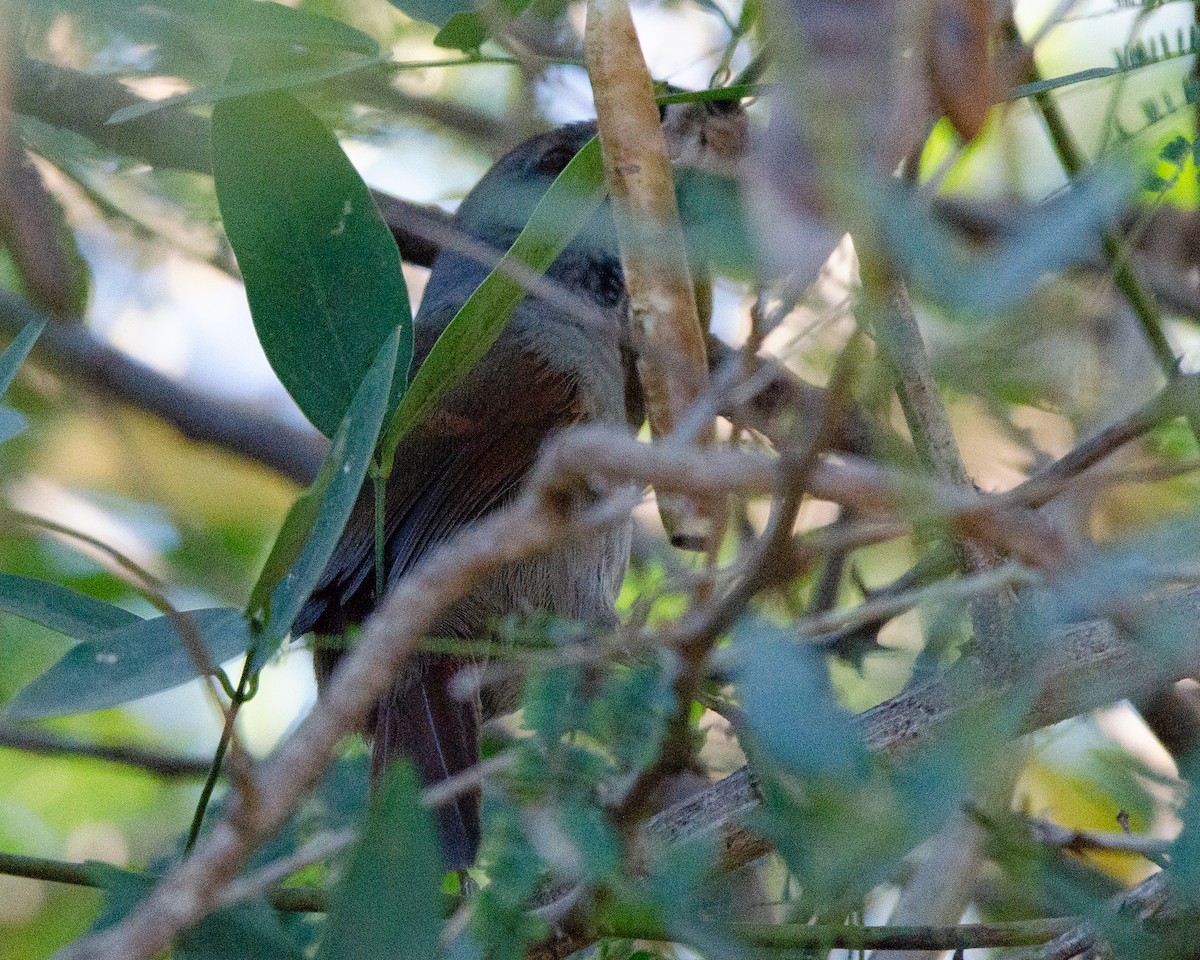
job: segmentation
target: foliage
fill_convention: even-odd
[[[616,622],[582,623],[522,610],[485,637],[427,637],[424,648],[475,661],[457,682],[490,689],[521,680],[517,719],[486,731],[484,760],[456,790],[482,793],[485,844],[469,876],[444,873],[430,805],[444,801],[404,763],[385,772],[366,803],[367,758],[353,738],[281,830],[237,873],[250,886],[178,936],[175,957],[557,958],[569,943],[613,960],[819,950],[845,943],[845,926],[882,926],[881,893],[918,889],[928,869],[951,890],[949,915],[927,918],[931,934],[983,935],[957,923],[969,908],[1015,939],[1033,918],[1088,922],[1122,955],[1183,956],[1200,854],[1194,692],[1174,681],[1197,674],[1197,382],[1194,367],[1197,171],[1195,25],[1167,24],[1172,4],[1137,5],[1109,60],[1003,76],[1002,24],[958,93],[995,102],[984,133],[967,143],[947,99],[928,104],[947,118],[908,150],[900,178],[872,111],[891,105],[889,3],[855,36],[820,2],[797,22],[783,4],[653,4],[662,31],[703,20],[719,39],[709,91],[659,87],[659,102],[717,123],[748,97],[754,179],[690,162],[718,149],[705,131],[674,183],[697,285],[716,274],[714,329],[750,328],[752,350],[715,370],[712,404],[731,426],[718,453],[676,437],[654,445],[668,464],[585,462],[585,510],[553,485],[534,506],[589,536],[626,481],[716,497],[724,527],[703,556],[680,555],[642,514]],[[0,170],[0,315],[12,339],[0,357],[0,457],[8,483],[0,521],[0,887],[14,958],[44,956],[85,933],[117,930],[218,820],[253,822],[254,789],[287,771],[256,761],[294,719],[278,706],[308,663],[288,636],[360,500],[412,465],[395,454],[498,341],[536,278],[609,208],[598,139],[565,163],[523,229],[416,367],[407,226],[361,174],[373,152],[420,140],[401,168],[443,198],[461,193],[449,156],[480,173],[557,70],[582,77],[568,5],[546,2],[272,0],[31,0],[24,11],[6,150],[35,158],[48,217],[27,216]],[[166,259],[241,279],[258,344],[289,398],[291,421],[191,392],[141,366],[124,382],[126,357],[95,338],[125,248],[140,279]],[[260,463],[275,431],[313,440],[303,490],[162,430],[156,416]],[[1112,910],[1112,895],[1164,865],[1177,884],[1177,926]],[[60,284],[72,304],[79,277],[48,252],[80,247],[95,283],[86,317],[44,316],[22,293]],[[30,62],[107,74],[74,105],[37,86]],[[921,69],[961,67],[972,55],[938,34]],[[846,230],[859,259],[809,281]],[[961,827],[975,840],[945,863],[938,842]],[[674,790],[729,776],[690,808]],[[237,440],[217,413],[267,428]],[[1007,218],[986,183],[1000,184],[1017,211]],[[33,885],[39,875],[103,891]]]

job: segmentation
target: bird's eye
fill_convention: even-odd
[[[548,176],[556,176],[561,173],[573,158],[575,154],[575,150],[565,144],[551,147],[540,156],[537,162],[537,173]]]

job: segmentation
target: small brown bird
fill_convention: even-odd
[[[611,215],[605,205],[546,275],[596,307],[580,315],[529,295],[518,305],[506,330],[475,369],[400,446],[386,493],[386,573],[389,584],[405,574],[428,550],[514,498],[547,436],[581,422],[641,423],[636,382],[625,346],[628,306]],[[499,572],[450,609],[433,632],[440,637],[486,639],[498,619],[512,613],[537,610],[594,623],[612,623],[615,598],[627,566],[630,530],[627,525]],[[396,757],[411,757],[424,784],[436,783],[477,763],[481,720],[514,708],[516,691],[489,691],[489,702],[456,700],[449,691],[450,680],[467,662],[461,657],[423,652],[411,659],[369,721],[374,778]],[[460,205],[453,226],[469,238],[502,252],[511,245],[550,184],[595,132],[594,124],[576,124],[533,138],[498,161]],[[361,496],[320,583],[296,622],[294,633],[339,636],[369,616],[375,605],[374,504],[369,489]],[[489,272],[487,265],[446,250],[436,260],[415,323],[414,369],[428,355],[437,337]],[[438,808],[437,821],[448,868],[462,869],[474,862],[480,838],[479,796],[475,792]],[[317,641],[316,668],[319,685],[335,671],[341,652]]]

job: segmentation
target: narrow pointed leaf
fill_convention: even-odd
[[[383,441],[382,463],[390,463],[401,440],[417,425],[444,394],[462,380],[495,343],[526,293],[521,284],[504,271],[514,263],[544,273],[575,237],[604,198],[604,175],[598,140],[593,138],[577,153],[536,206],[530,220],[501,261],[465,303],[439,337],[426,360],[422,363],[389,423]]]
[[[212,608],[142,620],[90,637],[72,648],[60,661],[23,689],[5,711],[11,720],[27,720],[80,713],[112,707],[173,687],[203,674],[185,641],[184,629],[203,641],[209,659],[215,666],[245,651],[250,643],[250,628],[239,611],[226,608]]]
[[[387,408],[390,389],[394,377],[400,333],[394,330],[366,375],[337,434],[320,473],[310,490],[292,507],[253,592],[250,614],[262,611],[264,598],[270,596],[268,627],[256,645],[255,661],[260,665],[283,641],[301,608],[318,581],[340,537],[364,481]]]
[[[379,45],[372,37],[343,22],[308,10],[266,0],[156,0],[152,5],[140,0],[52,0],[47,4],[57,8],[74,9],[107,22],[121,25],[125,33],[140,39],[156,39],[168,30],[178,34],[190,27],[212,39],[229,38],[240,43],[250,42],[289,50],[299,47],[319,46],[369,54],[378,53]]]
[[[157,100],[141,101],[118,110],[106,122],[111,125],[119,125],[161,110],[216,103],[221,100],[315,84],[390,61],[391,53],[353,59],[331,65],[309,66],[293,70],[276,72],[210,87],[205,87]]]
[[[0,443],[3,443],[25,432],[29,425],[27,419],[18,411],[5,407],[0,407]]]
[[[0,395],[4,394],[11,385],[19,368],[29,354],[45,326],[45,319],[30,321],[16,336],[0,357]]]
[[[474,11],[474,4],[469,0],[390,0],[393,5],[414,19],[434,24],[439,27],[443,27],[456,15]]]
[[[114,630],[142,622],[142,618],[121,608],[92,598],[65,587],[46,581],[14,575],[0,575],[0,609],[35,622],[71,637],[86,640],[102,637]]]

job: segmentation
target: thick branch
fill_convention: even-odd
[[[104,343],[83,325],[50,320],[41,336],[34,354],[36,359],[70,379],[80,378],[100,394],[125,402],[166,421],[191,440],[209,443],[270,468],[300,484],[307,484],[315,475],[328,443],[314,430],[257,411],[218,400],[159,373]],[[9,292],[0,290],[0,329],[11,334],[42,317],[27,301]]]
[[[1140,612],[1143,619],[1188,624],[1191,633],[1171,646],[1174,658],[1170,662],[1157,649],[1151,663],[1138,643],[1106,621],[1089,621],[1046,638],[1046,646],[1053,651],[1043,666],[1041,693],[1027,719],[1026,730],[1043,727],[1200,671],[1200,587],[1192,587],[1149,601]],[[968,667],[958,667],[942,677],[893,698],[859,715],[856,721],[870,750],[894,754],[926,740],[942,725],[983,703],[999,703],[1012,692],[1012,685],[999,685],[991,678],[976,679]],[[729,868],[741,866],[770,849],[767,844],[735,825],[745,814],[757,808],[760,802],[748,771],[743,769],[649,820],[645,829],[650,840],[665,843],[685,842],[703,835],[720,834]]]
[[[18,67],[14,95],[14,110],[78,134],[108,150],[143,161],[157,168],[181,170],[204,174],[210,174],[210,125],[207,119],[184,110],[156,111],[124,124],[108,125],[107,120],[116,110],[145,102],[117,80],[91,75],[35,60],[23,59]],[[411,231],[409,223],[419,226],[434,219],[443,224],[448,220],[444,213],[379,193],[374,194],[407,263],[430,267],[437,251],[424,233]]]

